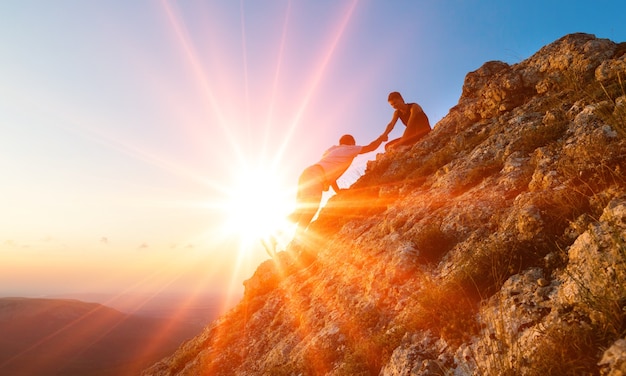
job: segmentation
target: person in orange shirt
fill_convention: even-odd
[[[399,146],[409,146],[414,144],[431,131],[429,120],[421,106],[416,103],[406,103],[399,92],[393,92],[387,97],[391,107],[395,109],[392,119],[387,126],[383,135],[386,136],[391,132],[399,118],[406,127],[402,137],[388,142],[385,146],[385,150],[390,150]]]

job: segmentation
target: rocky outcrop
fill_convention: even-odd
[[[625,372],[626,242],[626,46],[585,34],[572,34],[555,41],[520,63],[489,62],[467,75],[459,103],[435,126],[433,132],[411,148],[379,154],[351,189],[332,198],[309,229],[315,236],[308,244],[281,252],[275,260],[265,262],[245,284],[245,296],[237,306],[171,355],[144,372],[148,375],[548,375],[583,374],[621,375]]]

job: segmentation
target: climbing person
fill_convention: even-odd
[[[428,118],[420,105],[416,103],[406,103],[399,92],[391,92],[388,97],[388,101],[391,107],[395,109],[392,119],[385,129],[384,135],[387,136],[394,128],[399,118],[406,127],[402,137],[388,142],[385,146],[385,150],[390,150],[399,146],[409,146],[414,144],[432,130],[431,129]]]
[[[316,163],[306,168],[301,174],[298,181],[298,186],[296,208],[294,212],[289,216],[289,220],[297,224],[296,239],[299,239],[306,229],[317,212],[321,201],[323,191],[327,191],[330,185],[337,194],[342,191],[337,184],[337,180],[349,167],[356,156],[376,150],[380,146],[382,142],[387,140],[387,136],[383,134],[366,146],[361,146],[357,145],[353,136],[348,134],[342,136],[339,141],[339,145],[333,146],[326,150],[321,159]]]

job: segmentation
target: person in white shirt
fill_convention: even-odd
[[[345,135],[340,138],[339,145],[332,146],[324,153],[322,157],[317,163],[306,168],[299,177],[298,186],[296,209],[288,218],[297,225],[296,238],[300,237],[304,232],[317,212],[321,201],[323,191],[328,190],[329,185],[338,194],[341,190],[337,184],[337,179],[348,169],[356,155],[367,153],[375,150],[380,146],[382,142],[388,140],[387,136],[383,134],[366,146],[362,146],[356,145],[355,139],[350,135]]]

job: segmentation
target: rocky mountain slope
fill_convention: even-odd
[[[254,275],[246,282],[242,302],[172,354],[145,371],[143,375],[569,375],[598,374],[623,375],[626,370],[626,45],[586,34],[571,34],[553,42],[517,65],[491,61],[467,75],[459,102],[431,133],[412,148],[377,155],[351,189],[332,198],[310,229],[316,236],[305,246],[291,248],[259,266]]]

